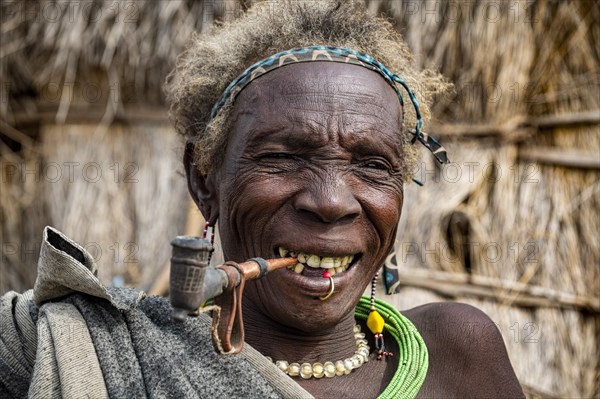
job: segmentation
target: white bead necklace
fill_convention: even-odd
[[[324,363],[316,362],[312,364],[308,363],[302,363],[296,362],[291,364],[284,360],[279,360],[275,362],[276,366],[283,372],[294,378],[298,376],[304,379],[328,377],[329,378],[348,374],[353,370],[358,368],[368,361],[370,350],[368,342],[365,338],[365,334],[361,332],[360,326],[357,323],[354,327],[354,336],[357,349],[352,356],[343,360],[339,360],[334,362],[328,361]],[[268,358],[272,361],[271,357],[266,357]]]

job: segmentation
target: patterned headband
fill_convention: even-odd
[[[411,142],[414,144],[416,140],[422,143],[434,156],[441,164],[448,163],[447,152],[438,141],[421,131],[422,123],[422,117],[417,99],[403,79],[389,70],[382,64],[371,56],[354,50],[320,45],[288,50],[273,55],[250,66],[237,78],[230,83],[219,100],[211,110],[211,120],[215,117],[222,106],[230,99],[234,101],[238,94],[254,79],[282,66],[294,63],[316,61],[330,61],[358,65],[377,72],[382,75],[395,91],[402,106],[404,106],[404,101],[399,88],[396,83],[400,84],[408,94],[415,110],[417,122],[415,128],[411,132],[414,136]]]

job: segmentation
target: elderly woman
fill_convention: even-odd
[[[422,143],[444,162],[444,149],[420,130],[427,108],[424,99],[444,84],[434,73],[413,71],[409,52],[391,25],[351,3],[291,3],[269,9],[259,4],[238,20],[195,39],[179,60],[166,85],[175,126],[187,139],[184,163],[190,192],[211,227],[218,224],[225,259],[239,262],[252,257],[295,257],[298,262],[247,284],[242,302],[247,345],[241,355],[217,355],[212,351],[206,314],[177,325],[169,320],[170,309],[165,300],[129,290],[106,289],[97,282],[95,262],[86,251],[52,228],[45,231],[38,278],[34,292],[4,295],[0,309],[3,328],[0,343],[0,395],[124,397],[328,397],[371,398],[446,397],[507,398],[524,397],[497,329],[489,318],[473,307],[459,304],[431,304],[400,313],[383,302],[361,298],[394,245],[403,201],[403,187],[410,179],[416,156],[415,143]],[[454,326],[476,325],[483,334],[462,339],[460,333],[444,335],[431,324]]]

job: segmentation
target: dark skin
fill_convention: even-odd
[[[275,258],[279,245],[294,251],[333,257],[355,255],[355,259],[347,271],[334,275],[335,294],[325,302],[318,299],[329,290],[329,281],[316,273],[299,274],[287,269],[279,270],[247,285],[244,297],[244,316],[247,342],[266,356],[291,362],[335,361],[349,357],[355,350],[352,328],[356,322],[352,312],[363,292],[393,246],[403,201],[402,148],[400,136],[402,109],[394,91],[379,74],[359,66],[327,62],[311,62],[282,67],[255,80],[242,91],[236,100],[232,116],[232,129],[222,163],[207,176],[199,175],[188,156],[185,161],[190,191],[205,216],[214,224],[218,219],[225,259],[240,261],[256,256]],[[510,363],[499,332],[482,312],[470,306],[458,304],[430,304],[404,312],[422,334],[429,351],[429,371],[418,397],[524,397]],[[397,368],[397,356],[385,361],[371,360],[347,376],[296,381],[316,397],[376,397],[388,384]],[[476,330],[470,338],[449,334],[442,327],[478,323],[486,339]],[[386,342],[395,353],[398,348],[389,335]]]

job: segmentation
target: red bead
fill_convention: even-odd
[[[331,277],[331,274],[327,271],[326,270],[323,274],[323,278],[327,278],[327,279]]]

